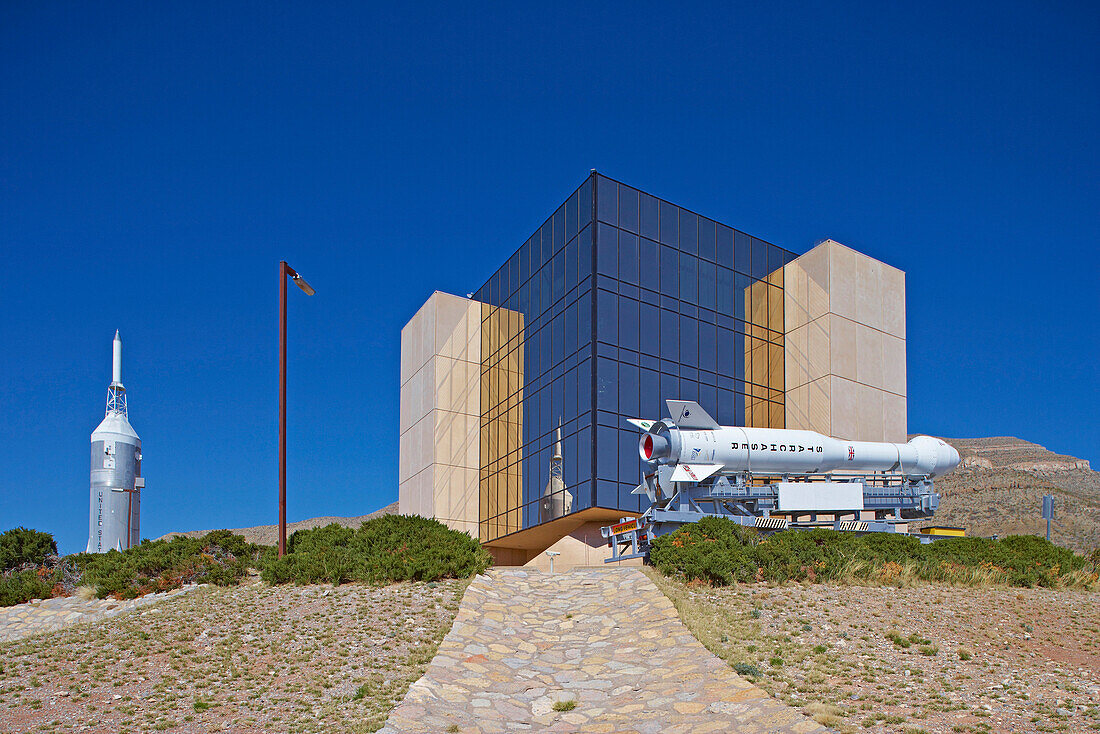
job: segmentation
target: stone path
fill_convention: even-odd
[[[704,648],[681,623],[671,602],[636,568],[582,569],[554,575],[519,569],[493,569],[470,584],[455,621],[424,676],[412,685],[381,731],[385,734],[404,732],[632,732],[672,734],[678,732],[809,733],[826,729],[742,679],[727,664]],[[554,711],[554,703],[576,701],[571,711]]]
[[[77,623],[98,621],[164,600],[200,587],[192,584],[174,590],[149,594],[132,600],[96,599],[84,601],[74,596],[37,600],[22,604],[0,608],[0,642],[16,640],[38,633],[57,630]]]

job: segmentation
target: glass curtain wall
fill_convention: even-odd
[[[666,415],[665,398],[696,400],[722,424],[783,427],[783,286],[781,269],[795,254],[603,176],[593,173],[473,297],[482,302],[481,539],[485,542],[539,523],[540,502],[557,514],[595,507],[640,512],[644,496],[629,494],[640,480],[637,430],[624,422],[628,418],[658,418]],[[561,429],[560,480],[551,481],[558,425]],[[555,501],[543,501],[549,489]]]
[[[538,523],[540,502],[549,487],[556,515],[593,507],[592,433],[593,275],[593,180],[590,176],[488,281],[473,297],[484,304],[482,323],[481,467],[480,471],[481,541],[488,541]],[[558,430],[561,437],[561,462],[554,461]],[[560,479],[550,479],[556,463],[560,468]]]
[[[655,419],[667,416],[666,398],[695,400],[723,425],[784,426],[783,302],[782,268],[795,254],[603,176],[596,176],[596,445],[595,506],[640,511],[648,505],[644,495],[629,494],[641,479],[637,429],[624,422],[627,417]]]

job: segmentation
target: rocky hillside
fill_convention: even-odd
[[[971,535],[1045,534],[1046,522],[1039,516],[1043,494],[1055,494],[1055,519],[1052,526],[1052,541],[1081,552],[1100,546],[1100,473],[1092,471],[1088,461],[1054,453],[1039,445],[1011,437],[945,439],[960,452],[962,463],[954,472],[936,482],[936,486],[942,497],[934,524],[965,526]]]
[[[287,536],[298,530],[319,527],[334,523],[342,526],[357,528],[362,522],[385,515],[398,513],[398,503],[394,502],[368,515],[352,517],[319,517],[287,524]],[[243,536],[250,542],[267,545],[274,545],[278,543],[278,525],[265,525],[248,528],[235,528],[230,531]],[[157,539],[169,539],[176,536],[200,537],[210,530],[197,530],[199,531],[175,532],[169,533]]]

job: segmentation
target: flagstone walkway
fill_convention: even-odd
[[[581,569],[552,575],[530,570],[500,568],[477,577],[466,592],[455,621],[424,676],[412,685],[381,731],[385,734],[412,732],[599,732],[686,733],[725,732],[802,734],[826,729],[742,679],[723,661],[704,648],[681,623],[671,602],[637,568]],[[555,702],[576,702],[570,711],[554,711]]]

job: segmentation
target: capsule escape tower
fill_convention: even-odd
[[[112,381],[108,389],[105,417],[91,435],[90,507],[89,536],[86,552],[95,553],[127,549],[139,542],[140,524],[140,494],[145,485],[141,474],[141,440],[129,423],[126,391],[121,381],[121,364],[122,344],[117,330],[113,342],[113,360]]]

